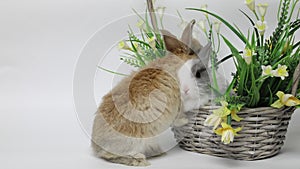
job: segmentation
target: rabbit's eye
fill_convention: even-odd
[[[199,70],[198,69],[195,75],[196,78],[201,78],[201,71]]]

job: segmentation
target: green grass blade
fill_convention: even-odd
[[[123,76],[129,76],[129,75],[117,72],[104,68],[100,66],[97,66],[98,68],[107,72],[118,75]]]
[[[242,66],[245,62],[243,58],[241,56],[239,51],[233,46],[229,40],[222,35],[221,36],[226,44],[230,49],[233,55],[234,56],[235,56],[238,62],[238,65]]]
[[[150,45],[147,43],[143,41],[137,39],[134,39],[130,40],[125,40],[129,42],[131,41],[133,42],[137,42],[146,46],[150,48]]]
[[[257,46],[260,46],[260,39],[259,41],[260,37],[258,30],[255,26],[255,22],[252,20],[250,16],[243,11],[241,10],[239,10],[242,14],[246,16],[254,28],[257,41]]]
[[[246,44],[248,43],[248,41],[246,37],[237,30],[228,22],[224,19],[218,15],[214,13],[210,12],[209,11],[195,8],[186,8],[187,10],[191,10],[203,12],[208,14],[214,17],[219,20],[227,26],[233,33],[237,35],[240,40],[242,40],[243,43]]]
[[[233,79],[227,89],[224,94],[225,96],[229,96],[231,91],[232,91],[234,86],[236,82],[236,78],[233,78]]]

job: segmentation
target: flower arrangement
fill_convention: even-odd
[[[237,26],[234,26],[220,16],[205,9],[187,8],[190,10],[200,11],[217,19],[233,32],[241,41],[245,47],[243,51],[239,51],[225,36],[220,35],[222,39],[231,51],[231,55],[224,58],[222,62],[232,57],[236,68],[231,82],[226,92],[219,98],[215,100],[222,105],[219,109],[214,110],[212,114],[208,116],[204,123],[207,126],[213,126],[213,131],[218,135],[222,136],[221,140],[224,144],[228,144],[234,141],[234,137],[242,130],[242,126],[234,129],[231,125],[232,120],[239,122],[243,119],[238,116],[239,112],[245,107],[249,108],[262,107],[266,107],[270,106],[277,109],[287,106],[300,106],[299,93],[299,88],[298,83],[299,79],[300,43],[295,36],[295,32],[300,28],[299,9],[295,17],[295,8],[299,0],[281,0],[278,9],[278,23],[276,28],[271,36],[266,39],[265,34],[268,27],[265,18],[267,12],[268,4],[266,3],[255,5],[255,0],[246,0],[245,3],[248,7],[253,15],[254,19],[244,11],[240,10],[243,15],[247,18],[252,26],[245,35]]]
[[[288,107],[300,107],[300,94],[298,82],[300,78],[300,42],[295,38],[295,33],[300,27],[299,10],[296,9],[299,0],[280,0],[277,15],[278,25],[269,38],[264,35],[268,29],[267,21],[265,19],[268,7],[268,3],[260,3],[256,5],[255,0],[244,0],[251,13],[250,15],[240,9],[240,13],[250,22],[251,26],[246,35],[235,25],[231,24],[220,16],[207,10],[207,5],[204,5],[199,8],[186,8],[189,10],[198,11],[204,13],[205,19],[199,21],[197,25],[203,32],[207,39],[212,42],[213,51],[211,58],[212,82],[211,88],[219,97],[214,101],[221,105],[207,117],[204,123],[205,126],[211,126],[214,133],[221,136],[221,140],[225,145],[233,142],[235,137],[243,129],[243,125],[236,128],[232,128],[232,121],[240,122],[244,119],[239,116],[239,112],[245,108],[270,107],[277,109]],[[148,10],[144,18],[135,11],[140,20],[137,25],[140,31],[140,35],[135,35],[130,27],[128,33],[128,39],[120,41],[118,47],[125,52],[120,58],[124,62],[135,67],[142,67],[156,58],[165,56],[165,48],[163,40],[158,30],[163,27],[163,18],[165,7],[153,8],[152,0],[147,0]],[[220,93],[216,73],[218,65],[231,58],[233,59],[237,71],[233,74],[233,78],[225,93]],[[239,38],[244,46],[242,50],[237,49],[220,31],[221,22]],[[231,52],[231,54],[218,61],[217,56],[219,52],[221,39],[227,45]],[[181,25],[186,24],[178,11],[178,14],[182,21]],[[159,14],[159,19],[156,18],[155,12]],[[213,22],[211,16],[215,19]],[[150,18],[147,15],[148,11]]]
[[[157,59],[155,58],[164,57],[166,52],[162,36],[161,35],[158,30],[159,28],[163,28],[163,19],[165,7],[157,7],[155,10],[153,7],[153,1],[147,1],[148,5],[148,10],[150,14],[150,22],[149,20],[148,13],[146,9],[145,17],[143,17],[134,10],[135,14],[140,18],[136,25],[139,28],[140,32],[139,36],[134,34],[131,28],[129,27],[128,35],[128,39],[120,41],[118,45],[118,49],[127,51],[120,58],[121,60],[130,65],[136,67],[142,67],[146,65],[151,61]],[[154,12],[154,11],[159,14],[159,20],[160,25],[158,25],[158,20]],[[151,21],[152,27],[150,24]]]
[[[140,15],[137,11],[133,9],[133,11],[139,19],[136,25],[140,32],[138,34],[134,32],[130,26],[128,32],[128,38],[120,41],[117,46],[119,50],[124,51],[120,56],[120,60],[129,65],[136,68],[140,68],[145,66],[150,62],[158,58],[164,57],[166,55],[166,51],[162,35],[160,34],[159,29],[164,29],[163,20],[165,9],[165,7],[160,6],[154,9],[154,4],[155,0],[147,0],[147,9],[144,17]],[[100,66],[98,68],[107,72],[118,75],[123,76],[128,76],[120,72],[116,72]],[[157,19],[156,13],[160,15]]]

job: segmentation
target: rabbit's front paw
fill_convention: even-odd
[[[176,119],[173,124],[175,127],[180,127],[185,125],[188,124],[189,120],[187,118],[183,117],[183,118]]]

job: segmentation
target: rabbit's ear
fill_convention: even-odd
[[[196,21],[193,19],[186,27],[183,32],[181,37],[181,41],[187,46],[190,48],[192,48],[193,38],[192,36],[193,32],[193,27]],[[188,51],[188,53],[191,53],[191,51]]]
[[[181,52],[185,48],[183,43],[179,40],[172,34],[169,31],[165,30],[161,30],[161,34],[162,33],[165,44],[167,50],[173,53],[175,53],[181,50]]]
[[[204,65],[205,64],[207,66],[208,66],[208,62],[209,62],[212,51],[212,43],[210,42],[208,42],[207,45],[202,48],[198,54],[198,56]]]
[[[193,37],[191,49],[195,52],[194,53],[198,54],[203,47],[200,43],[199,41],[194,38]]]

